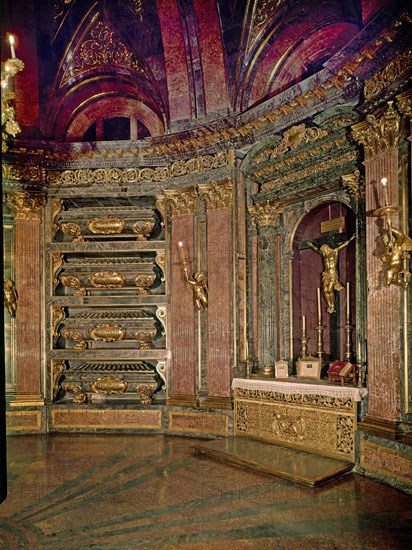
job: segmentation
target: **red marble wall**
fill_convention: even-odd
[[[209,396],[230,397],[231,374],[233,363],[233,301],[232,238],[231,209],[226,209],[207,212],[207,244],[209,300],[208,311],[208,337],[207,348],[208,392]]]
[[[34,220],[23,220],[17,219],[15,231],[16,239],[16,288],[18,296],[16,319],[16,397],[29,395],[39,398],[41,394],[41,313],[40,301],[41,297],[41,279],[40,272],[41,266],[39,249],[40,245],[40,221]]]
[[[172,220],[171,243],[171,341],[172,363],[171,390],[171,397],[178,396],[195,396],[195,372],[197,356],[195,314],[192,290],[185,281],[179,255],[178,243],[183,241],[185,256],[193,268],[193,245],[194,241],[193,216],[182,216]]]

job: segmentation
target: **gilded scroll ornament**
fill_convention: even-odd
[[[97,379],[90,383],[90,387],[91,391],[95,393],[112,394],[122,394],[126,392],[128,386],[128,382],[118,377],[101,377]]]
[[[122,233],[125,227],[125,224],[123,220],[117,218],[104,217],[100,218],[95,218],[88,222],[87,226],[90,231],[94,234],[100,234],[105,235],[118,234]]]
[[[230,208],[232,199],[233,185],[232,181],[229,179],[226,180],[205,185],[200,185],[198,188],[198,194],[202,197],[206,204],[207,211],[215,211]]]
[[[66,369],[65,363],[62,359],[61,361],[52,361],[52,368],[53,388],[52,386],[53,394],[53,401],[56,401],[58,393],[60,389],[60,381],[62,376]]]
[[[18,295],[15,286],[14,282],[10,279],[4,279],[4,303],[9,314],[13,318],[15,318],[17,311],[17,307]]]
[[[161,388],[162,390],[166,391],[167,387],[167,366],[165,361],[159,361],[156,366],[156,371],[159,375],[163,382],[163,384]]]
[[[63,201],[60,199],[51,199],[51,220],[52,236],[56,235],[59,229],[59,227],[57,221],[59,216],[63,209]]]
[[[140,329],[135,332],[135,337],[137,341],[138,339],[140,349],[152,349],[153,347],[153,340],[156,336],[157,332],[155,328],[151,329],[142,329],[144,328]]]
[[[63,223],[61,224],[61,228],[64,234],[70,236],[74,237],[74,241],[81,241],[83,240],[83,236],[81,234],[81,229],[79,225],[77,223],[73,222],[66,222],[68,223]]]
[[[140,274],[135,277],[135,283],[139,295],[146,295],[150,294],[149,290],[153,285],[154,284],[156,279],[156,275],[154,273],[150,274]]]
[[[69,288],[73,288],[77,291],[76,295],[84,295],[86,291],[83,289],[80,281],[76,276],[61,274],[59,278],[61,283],[65,286]]]
[[[52,311],[52,319],[53,339],[54,343],[56,343],[60,335],[59,331],[59,327],[64,320],[66,316],[65,310],[63,306],[53,306]]]
[[[153,402],[153,395],[156,389],[156,385],[150,384],[140,384],[136,386],[136,392],[139,396],[140,402],[143,405],[151,405]]]
[[[62,383],[62,387],[65,391],[74,395],[73,402],[74,403],[85,403],[87,400],[87,392],[85,392],[80,384],[71,383],[63,381],[65,382]]]
[[[90,337],[94,340],[98,341],[111,342],[120,341],[125,339],[126,335],[126,329],[122,326],[109,323],[106,323],[89,328],[88,332]]]
[[[44,168],[38,166],[34,166],[20,165],[16,164],[10,165],[2,162],[2,176],[4,180],[14,181],[16,182],[27,181],[39,183],[42,183],[46,181],[46,172]]]
[[[364,87],[365,100],[370,100],[396,81],[406,73],[410,68],[412,64],[412,49],[409,48],[395,59],[389,63],[383,70],[373,75],[373,77],[366,81]]]
[[[156,316],[159,320],[161,322],[162,328],[162,335],[164,336],[166,333],[166,315],[167,315],[165,306],[159,306],[157,310],[156,311]]]
[[[88,348],[87,343],[81,331],[77,329],[71,328],[63,328],[61,331],[61,335],[68,341],[76,342],[76,345],[74,347],[75,350],[83,350]]]
[[[148,221],[140,220],[132,223],[132,230],[136,237],[138,241],[142,241],[148,239],[155,226],[154,221]]]
[[[327,311],[331,313],[335,312],[335,296],[334,291],[341,291],[343,287],[339,280],[337,268],[339,251],[346,247],[355,237],[355,234],[347,240],[336,247],[333,248],[327,244],[323,244],[319,247],[315,246],[312,242],[307,241],[307,245],[313,250],[322,256],[324,270],[322,273],[322,283],[323,289],[328,306]]]
[[[103,288],[107,289],[118,288],[122,288],[126,282],[126,278],[121,274],[117,272],[109,271],[103,271],[94,274],[88,277],[88,281],[90,285],[96,288]]]
[[[156,252],[156,256],[155,261],[156,263],[159,267],[162,273],[161,280],[163,283],[165,280],[166,260],[166,255],[164,251]]]
[[[63,255],[60,253],[56,252],[52,252],[51,255],[51,265],[52,275],[53,285],[53,289],[56,289],[59,283],[59,280],[57,276],[63,264]]]
[[[364,178],[360,176],[360,170],[355,170],[352,174],[342,175],[341,180],[344,187],[348,189],[351,194],[358,200],[365,198],[365,185]]]
[[[283,411],[275,412],[272,426],[274,433],[286,440],[286,441],[293,442],[297,440],[302,440],[304,436],[306,428],[304,419],[301,415],[291,414],[291,411],[285,410]]]
[[[163,195],[158,195],[160,196],[156,196],[156,208],[160,214],[161,218],[161,224],[162,228],[165,224],[166,212],[166,197]]]
[[[266,202],[260,203],[256,203],[255,205],[249,206],[249,212],[254,222],[257,227],[270,226],[278,226],[280,222],[280,216],[281,210],[278,205],[276,205],[271,201],[267,200]]]

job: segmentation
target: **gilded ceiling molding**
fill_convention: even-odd
[[[76,47],[70,59],[70,61],[63,75],[60,85],[61,88],[69,81],[79,75],[91,69],[102,68],[114,65],[124,67],[145,77],[145,72],[143,67],[139,63],[132,52],[128,51],[126,46],[104,22],[97,20],[90,30],[88,38],[84,39],[82,43]]]
[[[87,185],[100,184],[154,182],[166,181],[172,178],[193,174],[224,167],[229,163],[229,156],[226,151],[217,153],[214,155],[206,155],[192,158],[188,160],[177,161],[163,167],[149,168],[104,168],[92,170],[88,169],[56,171],[48,171],[47,180],[50,185]]]
[[[291,167],[295,164],[299,165],[307,159],[312,159],[318,155],[324,156],[327,151],[338,148],[346,143],[346,137],[345,136],[323,143],[319,146],[305,151],[301,153],[297,153],[290,157],[282,158],[278,163],[272,163],[258,171],[254,171],[254,176],[258,178],[264,177],[268,177],[268,175],[276,173],[279,170],[284,170],[285,166]]]
[[[71,4],[72,0],[55,0],[53,3],[53,15],[54,21],[55,21],[64,15],[66,9],[67,12],[68,8],[68,5]]]
[[[274,15],[284,0],[255,0],[253,11],[251,27],[251,32],[250,37],[248,41],[247,51],[249,51],[253,43],[258,37],[264,29],[264,28],[272,19]]]
[[[12,205],[13,211],[13,215],[16,220],[41,220],[44,207],[46,203],[46,197],[45,193],[14,192],[7,195]]]
[[[41,183],[45,182],[46,178],[46,172],[44,168],[37,166],[15,165],[3,164],[2,162],[2,175],[3,181],[7,180],[11,181],[20,182],[30,182]]]
[[[389,101],[387,110],[378,119],[373,115],[367,115],[365,120],[358,124],[352,126],[352,134],[355,140],[364,146],[365,158],[371,158],[385,151],[389,148],[397,146],[399,137],[400,116],[395,110],[393,106],[393,101]]]
[[[143,0],[130,0],[130,3],[139,20],[142,21],[143,19]]]
[[[167,210],[169,217],[172,219],[185,216],[193,216],[196,212],[198,208],[199,198],[196,187],[191,187],[189,188],[173,191],[165,191]]]
[[[282,209],[272,201],[267,200],[266,202],[260,203],[256,203],[255,205],[249,206],[248,210],[257,228],[265,226],[273,226],[277,227],[280,222],[280,214],[282,213]]]
[[[262,190],[266,191],[280,188],[295,181],[308,177],[313,176],[319,173],[335,168],[337,166],[355,161],[357,157],[356,151],[350,151],[341,156],[332,158],[324,162],[316,163],[301,170],[296,171],[287,175],[270,181],[262,185]]]
[[[365,185],[364,178],[360,176],[360,170],[355,170],[352,174],[342,175],[341,178],[343,186],[348,189],[350,193],[354,196],[356,200],[365,199]]]
[[[307,128],[304,123],[299,125],[294,126],[285,131],[280,142],[272,147],[269,147],[263,150],[254,160],[257,165],[266,160],[274,159],[284,154],[290,149],[294,149],[302,143],[312,143],[328,135],[328,132],[317,127],[311,127]]]
[[[365,100],[370,100],[387,87],[395,82],[407,72],[412,65],[412,49],[409,49],[405,51],[397,58],[391,62],[381,71],[373,75],[374,76],[365,82],[364,91]]]
[[[230,208],[232,200],[233,184],[230,179],[226,179],[219,182],[213,182],[209,184],[199,185],[198,190],[200,196],[205,202],[207,211],[215,211]]]

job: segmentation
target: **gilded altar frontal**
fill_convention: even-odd
[[[134,507],[120,480],[115,487],[103,481],[117,469],[99,462],[106,446],[117,446],[126,471],[139,455],[139,475],[149,476],[150,461],[176,457],[162,469],[165,486],[146,486],[145,495],[156,495],[156,506],[178,504],[170,477],[187,468],[204,487],[184,485],[179,506],[189,507],[189,493],[201,506],[227,503],[225,493],[247,495],[255,476],[262,476],[256,507],[281,502],[280,483],[320,492],[320,486],[356,493],[357,482],[402,496],[405,504],[412,494],[412,208],[411,130],[412,10],[399,0],[296,0],[292,2],[253,0],[6,1],[1,5],[3,282],[4,293],[1,432],[3,497],[34,481],[17,473],[15,459],[25,442],[33,442],[24,461],[31,465],[31,452],[42,453],[42,442],[56,442],[41,460],[59,463],[65,448],[79,462],[72,475],[83,475],[82,441],[90,445],[95,483]],[[294,547],[328,544],[326,532],[296,531],[260,530],[256,515],[245,532],[218,523],[209,539],[198,516],[190,539],[175,525],[170,536],[160,528],[157,538],[128,539],[125,532],[102,538],[72,516],[82,533],[77,546],[174,548],[182,544],[194,549],[227,547],[233,529],[233,548],[258,547],[260,537]],[[7,526],[6,547],[49,548],[53,531],[58,547],[76,548],[57,518],[40,528],[45,509],[39,509],[31,527]],[[345,546],[395,548],[390,532],[363,540],[361,521],[353,518],[355,538]],[[28,497],[35,507],[47,497],[72,493],[56,472],[56,487]],[[212,472],[220,477],[232,471],[237,486],[223,489]],[[399,517],[399,548],[409,540]],[[105,533],[107,516],[95,514]],[[5,507],[4,520],[12,522],[11,509]],[[231,521],[242,511],[234,504]]]

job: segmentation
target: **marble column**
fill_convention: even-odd
[[[15,266],[16,278],[15,285],[17,293],[16,330],[16,395],[13,403],[19,406],[43,404],[44,400],[42,389],[42,327],[41,304],[42,297],[41,260],[41,222],[45,198],[44,194],[38,193],[17,192],[10,195],[15,219],[15,243],[16,257]]]
[[[194,268],[194,217],[198,202],[198,195],[194,188],[182,190],[166,192],[166,209],[170,224],[170,281],[171,313],[170,318],[171,354],[170,395],[167,401],[168,405],[196,407],[197,403],[196,392],[197,340],[196,317],[192,289],[185,280],[182,261],[187,262],[188,274],[192,276]]]
[[[390,101],[388,109],[378,118],[370,114],[365,121],[353,127],[355,139],[364,145],[365,161],[366,219],[366,262],[368,291],[367,300],[367,349],[368,411],[365,421],[359,426],[366,432],[394,440],[400,438],[399,424],[402,416],[401,407],[401,383],[402,313],[401,304],[408,290],[399,285],[385,283],[382,260],[379,253],[380,236],[387,230],[387,222],[383,216],[379,216],[379,209],[387,205],[399,208],[398,159],[398,146],[400,117]],[[390,213],[390,219],[393,227],[399,228],[405,213],[400,210]],[[382,177],[387,179],[386,189],[382,182]]]
[[[257,374],[265,376],[274,376],[274,363],[278,359],[279,351],[280,309],[280,263],[279,259],[280,251],[279,236],[276,229],[279,224],[280,212],[274,203],[268,201],[249,207],[249,211],[259,231],[258,246],[258,291],[259,315],[258,326],[259,342],[258,346],[259,352]]]
[[[207,396],[202,402],[202,408],[231,408],[231,383],[234,360],[233,291],[233,254],[232,200],[233,186],[231,180],[227,179],[222,181],[211,184],[199,186],[199,193],[206,205],[208,286],[207,339]]]

